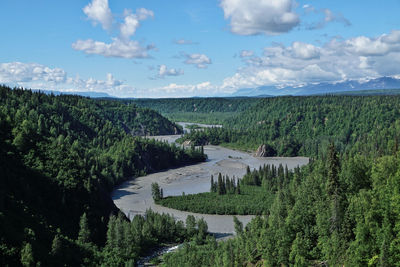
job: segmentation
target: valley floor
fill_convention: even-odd
[[[233,177],[242,177],[246,172],[247,165],[251,169],[258,168],[264,164],[287,165],[289,169],[307,164],[310,160],[305,157],[279,157],[261,158],[253,157],[251,154],[217,146],[205,146],[204,151],[209,156],[206,162],[194,165],[164,171],[133,179],[126,182],[121,185],[112,192],[112,198],[116,206],[126,214],[130,218],[137,214],[143,214],[147,209],[151,209],[159,213],[167,213],[171,214],[178,220],[185,221],[187,216],[191,214],[198,218],[204,218],[208,224],[209,232],[216,233],[234,233],[233,216],[227,215],[219,215],[199,214],[181,211],[160,206],[155,204],[152,198],[151,191],[151,184],[157,182],[163,190],[164,197],[180,195],[184,192],[186,194],[193,194],[210,191],[210,178],[213,174],[215,178],[219,173]],[[165,140],[169,142],[174,142],[178,136],[161,136],[152,138]],[[250,221],[253,216],[237,216],[240,221],[245,225]]]

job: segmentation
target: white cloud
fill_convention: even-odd
[[[183,75],[184,73],[184,71],[180,69],[170,68],[170,69],[165,65],[163,64],[159,66],[158,73],[158,77],[163,78],[166,76],[176,76]]]
[[[35,63],[10,62],[11,63],[0,63],[0,83],[21,83],[38,81],[42,81],[54,83],[60,83],[66,81],[66,75],[65,71],[59,68],[51,68]]]
[[[47,90],[55,90],[67,92],[89,91],[104,92],[117,96],[131,96],[136,92],[135,88],[124,83],[123,81],[115,79],[112,74],[108,73],[105,80],[99,80],[92,78],[82,79],[78,76],[74,77],[69,77],[65,71],[59,68],[52,68],[36,63],[8,62],[10,63],[0,63],[0,83],[11,86]]]
[[[186,59],[184,62],[186,64],[192,64],[201,69],[207,68],[207,65],[212,64],[212,62],[210,58],[204,54],[198,54],[194,53],[196,54],[184,54],[184,55]]]
[[[128,41],[123,41],[117,38],[113,38],[113,42],[108,44],[100,41],[95,41],[91,39],[85,40],[79,40],[72,44],[73,49],[85,52],[87,54],[94,54],[101,55],[107,57],[134,58],[148,58],[149,56],[148,51],[154,49],[155,47],[151,45],[145,47],[141,46],[139,42],[130,40]]]
[[[120,35],[123,40],[129,40],[130,37],[135,34],[135,33],[137,29],[140,25],[140,21],[143,20],[147,19],[149,17],[154,17],[154,15],[153,11],[145,9],[146,8],[139,8],[141,9],[137,9],[136,14],[132,14],[132,12],[128,10],[125,10],[125,16],[124,21],[120,26]]]
[[[346,49],[351,52],[359,54],[365,56],[382,56],[394,51],[400,51],[400,31],[396,30],[391,32],[390,34],[384,34],[376,38],[370,38],[363,36],[361,36],[347,40],[346,43]]]
[[[93,0],[93,1],[83,8],[83,11],[87,16],[94,24],[100,23],[105,30],[110,30],[113,22],[113,16],[110,9],[108,4],[108,0]]]
[[[72,44],[72,48],[79,51],[82,51],[87,54],[92,54],[101,55],[107,57],[112,57],[127,58],[131,59],[136,58],[146,58],[150,57],[148,53],[149,50],[155,49],[154,45],[143,46],[137,41],[131,39],[140,25],[140,21],[144,20],[150,17],[154,17],[153,11],[143,8],[138,8],[135,14],[125,8],[123,16],[124,17],[123,22],[119,23],[119,37],[112,37],[112,42],[108,43],[100,41],[96,41],[91,39],[83,40],[78,40]],[[88,18],[95,22],[100,22],[105,30],[111,27],[113,16],[108,6],[108,0],[92,0],[94,1],[83,9]]]
[[[210,81],[203,82],[196,84],[180,84],[172,83],[166,86],[149,89],[146,94],[156,95],[159,97],[182,97],[205,96],[217,96],[224,93],[233,93],[233,91],[228,90],[222,90],[219,86],[213,85]]]
[[[243,35],[250,35],[263,34],[274,35],[284,33],[289,31],[300,23],[299,16],[293,11],[294,1],[292,0],[221,0],[220,6],[223,8],[225,19],[230,19],[231,31],[236,34]]]
[[[371,37],[361,36],[344,40],[334,39],[324,45],[319,47],[311,44],[299,42],[294,42],[289,46],[278,45],[264,48],[263,56],[253,56],[245,60],[247,66],[240,68],[233,76],[225,78],[221,86],[223,88],[234,88],[238,89],[243,88],[274,85],[275,86],[300,86],[308,83],[325,82],[334,82],[346,80],[357,80],[381,77],[382,76],[393,76],[400,75],[400,70],[398,67],[400,64],[400,31],[395,30],[388,34],[384,34],[377,37]]]
[[[304,59],[311,59],[318,58],[320,54],[320,49],[311,44],[304,43],[300,42],[294,42],[292,45],[291,49],[294,57]]]

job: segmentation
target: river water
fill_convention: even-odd
[[[289,169],[307,164],[310,160],[305,157],[276,157],[262,158],[254,157],[250,154],[221,147],[208,145],[204,147],[204,152],[209,156],[206,162],[174,169],[167,170],[132,179],[122,184],[112,192],[112,198],[116,206],[130,218],[138,214],[144,214],[146,210],[150,208],[155,211],[161,213],[168,213],[174,216],[178,220],[185,221],[189,214],[193,215],[197,218],[204,218],[208,224],[209,232],[230,234],[234,233],[233,216],[227,215],[218,215],[200,214],[181,211],[160,206],[155,204],[152,198],[151,191],[151,184],[156,181],[163,190],[164,196],[171,196],[184,194],[192,194],[209,191],[210,187],[210,175],[216,176],[220,173],[234,177],[242,177],[246,172],[247,165],[252,169],[257,168],[265,164],[273,164],[277,166],[280,164],[287,165]],[[167,136],[154,136],[153,138],[171,143],[181,136],[178,135],[171,135]],[[254,217],[249,215],[247,216],[237,216],[240,221],[245,225]]]

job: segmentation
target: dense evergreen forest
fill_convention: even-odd
[[[223,144],[252,150],[260,144],[266,144],[271,155],[304,155],[314,157],[310,164],[287,174],[281,168],[280,175],[273,177],[267,167],[247,174],[241,182],[241,192],[247,185],[263,190],[265,198],[273,195],[270,204],[264,206],[263,214],[255,218],[244,229],[236,219],[235,226],[238,236],[231,240],[219,243],[209,242],[204,245],[187,244],[176,253],[164,255],[165,266],[363,266],[400,266],[400,165],[398,147],[398,137],[400,122],[399,110],[400,98],[396,96],[316,96],[312,97],[284,97],[264,99],[248,110],[228,120],[224,129],[207,129],[189,134],[185,138],[197,143]],[[221,207],[228,207],[231,199],[238,207],[243,203],[245,209],[254,211],[251,204],[246,204],[245,198],[239,201],[236,194],[230,199],[218,194],[210,202],[210,193],[181,197],[182,202],[167,198],[173,205],[212,212]],[[254,200],[261,194],[254,192]],[[201,204],[194,201],[207,200]],[[240,213],[239,209],[233,212]]]
[[[107,231],[114,231],[107,227],[109,216],[118,212],[109,195],[110,190],[117,184],[129,178],[171,167],[194,163],[205,160],[205,156],[200,150],[192,149],[186,150],[182,148],[133,136],[132,134],[154,134],[175,133],[181,131],[177,126],[153,111],[115,101],[97,100],[81,97],[64,95],[56,96],[0,86],[0,266],[32,266],[38,263],[44,266],[65,264],[69,266],[110,264],[119,255],[109,251],[108,243],[115,239],[120,242],[121,229],[129,226],[117,227],[116,234],[105,235]],[[173,236],[173,240],[188,237],[184,234],[166,236],[160,236],[154,232],[163,220],[172,223],[172,218],[161,215],[152,215],[155,219],[149,216],[138,226],[132,226],[131,231],[141,226],[143,236],[135,234],[136,251],[119,259],[135,261],[149,247],[140,244],[156,244],[158,240],[166,241]],[[177,227],[182,231],[182,224]]]
[[[187,243],[177,252],[164,255],[165,266],[315,266],[400,266],[400,162],[399,153],[378,157],[357,153],[353,155],[347,154],[338,154],[334,145],[330,145],[325,158],[314,160],[308,165],[274,182],[263,179],[264,183],[261,187],[267,195],[273,189],[275,194],[266,212],[252,220],[244,229],[240,222],[234,219],[237,238],[217,243],[210,241],[203,245]],[[246,176],[245,183],[253,183],[261,172],[256,171]]]
[[[227,119],[224,123],[224,128],[212,128],[201,131],[194,131],[186,135],[181,141],[190,140],[195,144],[220,144],[239,149],[254,151],[260,144],[267,144],[269,156],[294,156],[298,155],[311,156],[324,156],[329,143],[334,142],[337,148],[341,152],[353,151],[363,153],[374,152],[378,155],[384,155],[392,152],[398,141],[398,135],[400,128],[400,96],[315,96],[313,97],[285,97],[265,98],[260,100],[252,107],[237,115]]]
[[[238,220],[234,220],[237,237],[223,242],[216,242],[214,238],[207,235],[207,223],[189,216],[185,223],[176,221],[170,216],[147,211],[145,216],[137,216],[130,222],[117,210],[109,197],[109,192],[113,186],[128,178],[174,166],[206,160],[202,150],[182,148],[133,136],[142,135],[180,132],[180,128],[152,111],[138,107],[130,101],[95,100],[74,96],[51,96],[2,86],[0,93],[0,266],[62,265],[73,266],[132,266],[142,256],[157,245],[185,242],[177,252],[164,254],[161,264],[167,266],[400,266],[400,153],[398,149],[398,135],[400,128],[400,96],[339,96],[283,97],[259,99],[238,99],[236,110],[213,110],[204,117],[210,119],[219,112],[233,112],[223,119],[223,128],[201,129],[185,136],[182,140],[191,140],[193,144],[220,144],[252,151],[261,144],[266,144],[269,155],[303,155],[313,157],[309,165],[291,171],[282,166],[276,167],[266,166],[248,173],[239,181],[224,175],[214,177],[208,193],[163,199],[162,190],[154,184],[154,196],[159,203],[169,201],[177,208],[224,214],[259,214],[245,228]],[[222,106],[217,100],[209,105]]]
[[[133,103],[141,107],[150,108],[155,110],[173,121],[186,121],[199,123],[216,124],[221,124],[225,122],[225,120],[243,111],[256,104],[258,100],[257,98],[248,98],[244,97],[234,98],[224,98],[184,98],[162,99],[146,99],[120,100],[126,103]]]

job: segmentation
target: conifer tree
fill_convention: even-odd
[[[58,234],[56,234],[52,242],[51,253],[53,256],[57,257],[62,251],[62,239],[60,235]]]
[[[328,155],[328,159],[327,188],[327,192],[331,202],[331,231],[339,231],[342,214],[341,205],[341,194],[342,192],[339,180],[339,172],[340,168],[339,164],[339,159],[334,145],[332,143],[329,147]]]
[[[243,223],[240,221],[239,220],[236,216],[233,216],[234,226],[234,230],[235,228],[236,235],[241,235],[243,232]]]
[[[26,243],[23,247],[21,251],[21,264],[25,267],[33,266],[34,264],[34,259],[32,247],[30,243]]]
[[[78,235],[78,241],[83,244],[91,242],[90,241],[90,231],[86,214],[84,212],[80,219],[80,229]]]
[[[224,194],[223,181],[221,173],[219,173],[218,176],[217,191],[218,194],[220,195]]]
[[[241,194],[240,183],[238,179],[237,181],[236,192],[237,194]]]

